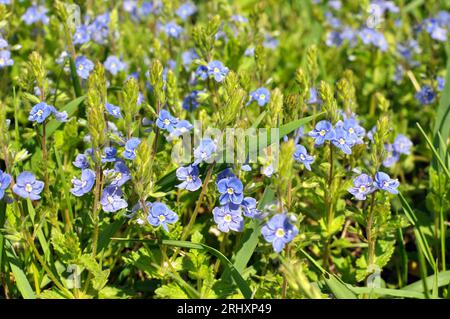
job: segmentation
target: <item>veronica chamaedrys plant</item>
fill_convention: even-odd
[[[97,250],[97,246],[99,227],[99,211],[100,197],[103,193],[102,188],[102,150],[107,142],[107,125],[105,119],[104,106],[107,100],[106,81],[103,64],[97,63],[93,71],[88,80],[88,91],[86,99],[87,106],[86,108],[87,126],[91,139],[92,153],[92,157],[94,164],[95,177],[94,194],[94,199],[91,216],[94,226],[92,242],[92,253],[95,257]]]
[[[130,77],[125,83],[122,91],[123,111],[124,118],[126,127],[126,132],[127,139],[130,139],[133,135],[138,126],[139,121],[138,118],[140,107],[138,103],[138,98],[139,92],[138,83],[134,77]]]

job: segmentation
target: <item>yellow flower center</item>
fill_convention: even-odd
[[[360,185],[359,191],[362,193],[366,191],[366,188],[363,184],[361,187]]]
[[[235,191],[231,188],[228,188],[227,191],[228,194],[233,194],[234,192]]]
[[[285,235],[285,231],[281,228],[278,228],[275,233],[276,236],[279,237],[283,237]]]
[[[354,129],[353,128],[349,128],[349,133],[352,134],[354,133]]]
[[[6,61],[2,58],[0,58],[0,65],[3,65],[5,62]]]
[[[108,196],[107,199],[107,200],[109,203],[113,203],[114,202],[114,198],[112,196]]]
[[[189,175],[186,177],[186,181],[188,182],[191,182],[193,179],[191,175]]]
[[[341,139],[340,137],[339,142],[341,145],[345,144],[345,141],[342,137]]]
[[[170,124],[170,120],[168,119],[166,119],[163,121],[165,125],[169,125]]]
[[[322,130],[318,133],[322,136],[324,136],[326,133],[326,131],[324,130]]]
[[[116,180],[120,180],[122,177],[122,173],[118,172],[116,176]]]
[[[230,223],[232,219],[231,215],[230,214],[226,214],[224,217],[224,220],[228,223]]]
[[[302,154],[301,153],[300,158],[301,160],[305,160],[305,156]]]
[[[40,109],[40,110],[37,111],[37,115],[40,116],[44,113],[44,111]]]
[[[163,222],[166,220],[166,217],[163,215],[159,215],[159,219],[162,223]]]
[[[264,100],[265,98],[265,94],[260,94],[259,98],[260,100]]]
[[[218,73],[220,71],[219,68],[215,67],[213,70],[214,73]]]
[[[80,64],[78,67],[79,70],[83,70],[84,66],[83,68],[83,65]]]
[[[27,192],[31,192],[33,189],[32,185],[28,183],[25,185],[25,189]]]

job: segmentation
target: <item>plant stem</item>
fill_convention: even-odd
[[[98,208],[100,196],[100,194],[102,186],[102,173],[101,166],[97,164],[96,173],[96,181],[94,193],[94,199],[92,215],[93,220],[94,224],[93,238],[92,249],[92,255],[95,259],[97,251],[97,246],[99,231],[99,225]]]
[[[371,193],[371,202],[368,217],[366,232],[367,236],[368,246],[368,265],[369,267],[373,265],[374,261],[375,249],[376,239],[372,231],[374,215],[375,197],[375,193]]]
[[[287,281],[286,274],[287,273],[283,272],[283,276],[282,291],[281,298],[284,299],[286,298],[287,286]],[[285,249],[285,254],[286,260],[289,256],[289,244],[286,244]]]
[[[333,147],[330,141],[329,146],[329,162],[330,164],[328,180],[328,191],[325,195],[325,200],[327,207],[327,236],[325,245],[324,250],[323,259],[323,263],[324,267],[328,267],[329,263],[330,248],[329,248],[331,237],[330,233],[332,224],[334,217],[332,197],[332,189],[334,169]]]

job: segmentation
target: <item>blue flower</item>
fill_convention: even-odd
[[[170,138],[175,138],[180,136],[184,134],[189,132],[193,127],[191,123],[189,121],[185,120],[180,120],[182,121],[177,122],[175,126],[175,128],[170,134]]]
[[[236,177],[228,177],[221,180],[217,182],[217,187],[220,194],[219,201],[221,205],[224,205],[230,203],[238,205],[241,204],[244,198],[243,195],[243,185],[241,181]]]
[[[228,232],[231,230],[238,232],[242,232],[244,225],[244,220],[241,214],[240,208],[234,209],[228,205],[224,206],[216,207],[213,210],[214,221],[217,223],[218,229],[222,232]]]
[[[445,83],[445,79],[442,77],[439,76],[436,78],[437,82],[437,90],[439,91],[443,91]]]
[[[73,163],[74,166],[81,169],[85,169],[89,168],[89,163],[87,157],[83,154],[78,154],[76,157],[75,161]]]
[[[332,141],[333,145],[334,145],[340,149],[346,154],[348,154],[348,155],[352,153],[351,148],[354,144],[354,142],[343,128],[337,127],[335,130],[335,135]]]
[[[424,22],[426,32],[435,40],[443,42],[447,41],[447,29],[441,25],[440,21],[434,18],[429,18],[431,19],[426,19]]]
[[[100,44],[105,44],[108,39],[109,33],[109,23],[110,19],[109,12],[106,12],[106,13],[96,16],[92,23],[88,26],[89,33],[90,35],[92,40]]]
[[[183,52],[182,55],[182,63],[185,69],[188,70],[194,60],[199,58],[195,50],[191,48],[191,49],[188,50]]]
[[[134,160],[136,157],[135,149],[137,148],[141,141],[140,140],[140,139],[133,137],[126,142],[125,146],[125,150],[122,155],[123,155],[123,157],[130,160]]]
[[[391,167],[396,163],[397,163],[400,158],[400,154],[395,151],[393,145],[391,144],[386,144],[385,147],[386,152],[387,150],[387,154],[382,164],[386,167]]]
[[[10,66],[14,64],[14,62],[10,57],[11,55],[10,51],[6,50],[1,50],[0,53],[0,69],[2,69],[7,66]]]
[[[101,161],[103,162],[101,163],[111,162],[115,162],[117,153],[117,149],[113,147],[105,147],[104,150]]]
[[[163,109],[160,112],[158,117],[156,121],[156,125],[161,129],[166,130],[170,133],[171,132],[175,129],[175,125],[178,123],[178,119],[172,116],[167,110]]]
[[[196,5],[190,2],[184,2],[184,3],[180,5],[180,7],[176,10],[176,14],[184,21],[190,16],[194,14],[197,10]]]
[[[24,24],[30,25],[34,23],[41,22],[44,24],[48,23],[49,19],[46,14],[49,10],[43,6],[31,5],[22,16],[22,20],[26,23]]]
[[[284,214],[277,214],[270,219],[262,228],[261,232],[267,242],[272,243],[273,248],[275,252],[280,253],[283,249],[285,245],[293,240],[298,233],[298,230],[296,226],[291,224],[289,218]]]
[[[413,144],[410,139],[405,136],[406,135],[398,134],[393,144],[393,148],[396,153],[401,154],[410,154],[410,149],[413,145]]]
[[[229,69],[223,65],[220,61],[215,60],[210,62],[209,61],[207,68],[207,72],[209,77],[213,77],[217,82],[222,82],[229,71]]]
[[[84,25],[80,25],[76,26],[75,32],[73,36],[73,44],[83,44],[89,41],[90,39],[89,30],[88,32],[88,27]]]
[[[110,103],[106,103],[105,106],[106,109],[109,114],[116,118],[122,118],[122,116],[121,111],[119,107]]]
[[[190,191],[194,191],[198,190],[201,186],[202,182],[199,176],[199,170],[197,166],[194,166],[190,165],[186,167],[179,167],[176,171],[176,175],[178,179],[178,180],[182,181],[182,183],[176,186],[179,188],[186,189]]]
[[[436,95],[432,88],[430,86],[426,85],[424,85],[419,92],[416,93],[415,97],[419,102],[420,104],[424,105],[431,104],[435,99]]]
[[[315,138],[315,145],[317,146],[322,145],[325,141],[329,140],[333,140],[335,135],[332,124],[329,121],[323,120],[319,122],[318,122],[315,127],[313,131],[310,131],[308,135],[311,137]]]
[[[210,138],[206,138],[201,141],[199,146],[194,150],[194,156],[195,160],[194,165],[198,165],[202,162],[206,162],[210,160],[217,149],[217,147],[213,140],[209,139]]]
[[[300,162],[304,165],[307,170],[311,171],[310,163],[311,165],[314,161],[314,157],[308,154],[308,153],[305,147],[301,145],[296,145],[296,149],[293,155],[294,159],[299,162]]]
[[[5,173],[1,170],[0,171],[0,198],[1,200],[4,196],[6,189],[8,189],[9,186],[12,180],[11,176],[9,174]]]
[[[95,182],[95,172],[90,169],[84,169],[83,171],[82,169],[81,179],[73,178],[72,181],[73,187],[70,191],[72,194],[78,197],[82,196],[85,194],[90,192]]]
[[[341,121],[336,124],[336,127],[341,127],[345,130],[347,134],[349,139],[353,141],[353,143],[357,144],[361,144],[363,143],[362,138],[364,137],[365,133],[365,129],[359,125],[359,124],[355,117],[348,117],[350,118],[346,118],[343,122]]]
[[[321,101],[318,95],[317,89],[313,88],[310,88],[309,93],[309,99],[307,103],[310,104],[320,104],[321,102]]]
[[[251,101],[253,101],[257,102],[260,107],[265,106],[270,100],[270,91],[267,89],[263,87],[261,87],[256,90],[250,93]]]
[[[112,178],[111,185],[117,186],[119,187],[123,185],[132,178],[131,177],[130,171],[126,165],[122,160],[118,160],[115,164],[113,170],[107,172],[108,175],[112,175]]]
[[[387,41],[386,40],[383,34],[371,28],[364,28],[359,32],[359,36],[364,44],[367,45],[371,44],[372,45],[381,49],[381,51],[386,51],[388,47]]]
[[[56,110],[57,109],[53,106],[50,106],[52,112],[55,117],[56,120],[60,122],[67,122],[68,118],[68,114],[67,111],[60,112]]]
[[[113,56],[107,56],[109,57],[105,60],[104,65],[105,69],[109,71],[112,75],[115,75],[120,71],[124,70],[126,66],[127,65],[118,58],[119,57]]]
[[[204,81],[205,80],[208,78],[208,70],[207,66],[203,65],[200,65],[196,70],[195,74],[197,78],[199,78]]]
[[[103,191],[100,201],[102,207],[105,212],[115,212],[127,207],[128,205],[126,201],[122,198],[123,194],[120,188],[116,186],[110,185],[112,186],[107,186]]]
[[[373,179],[369,176],[366,174],[361,174],[354,179],[353,183],[354,187],[353,187],[348,190],[356,199],[361,200],[365,200],[367,195],[373,192],[374,190],[373,183]]]
[[[164,27],[165,34],[173,38],[179,38],[180,35],[183,30],[183,28],[179,26],[179,25],[172,21],[170,22],[168,22]]]
[[[28,119],[31,121],[39,123],[43,123],[52,112],[52,108],[44,102],[40,102],[33,107],[30,112]]]
[[[380,171],[376,173],[375,178],[374,184],[376,188],[387,191],[393,194],[398,194],[398,190],[397,189],[399,185],[399,182],[396,178],[395,180],[390,178],[389,175],[383,172]]]
[[[262,212],[261,211],[257,209],[257,200],[251,197],[245,197],[242,202],[241,204],[243,209],[244,216],[252,218],[258,218],[260,217]]]
[[[182,106],[184,110],[191,111],[197,109],[200,104],[198,100],[198,94],[203,91],[195,90],[189,94],[184,97]]]
[[[83,79],[87,79],[89,76],[94,67],[94,63],[85,57],[83,56],[78,56],[75,61],[76,69],[77,74]]]
[[[160,202],[157,202],[152,205],[149,216],[147,218],[148,222],[153,226],[157,227],[161,225],[167,233],[168,231],[169,233],[168,224],[174,224],[178,219],[178,215],[167,207],[166,205]]]
[[[23,198],[33,200],[38,200],[42,197],[38,195],[42,192],[44,186],[44,182],[37,180],[35,176],[29,171],[25,171],[20,173],[17,178],[16,183],[13,187],[13,192]]]

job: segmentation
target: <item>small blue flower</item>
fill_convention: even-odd
[[[442,77],[439,76],[436,78],[437,82],[437,90],[439,91],[443,91],[445,83],[445,79]]]
[[[178,123],[178,119],[172,116],[167,110],[163,109],[160,112],[158,117],[156,121],[156,125],[161,129],[166,130],[170,133],[171,132],[175,129],[175,125]]]
[[[282,251],[286,244],[292,241],[298,233],[298,230],[296,226],[291,224],[289,218],[284,214],[277,214],[270,219],[262,228],[261,232],[267,242],[272,243],[273,248],[278,254]]]
[[[91,37],[91,39],[97,43],[101,44],[105,44],[107,42],[109,35],[109,23],[110,19],[109,12],[106,12],[106,13],[96,16],[92,22],[88,27],[89,33]]]
[[[84,154],[78,154],[76,157],[75,161],[73,163],[74,166],[81,169],[85,169],[89,168],[89,162],[87,158]]]
[[[182,3],[178,9],[177,8],[176,13],[184,22],[190,16],[194,14],[197,10],[196,6],[192,3],[187,1],[187,2]]]
[[[100,202],[104,211],[107,212],[115,212],[127,207],[128,205],[126,201],[122,198],[123,194],[120,188],[116,186],[108,186],[103,190]]]
[[[78,56],[75,61],[76,69],[77,74],[83,79],[87,79],[89,77],[90,73],[94,68],[94,63],[85,57],[83,56]]]
[[[140,139],[133,137],[126,142],[125,146],[125,150],[122,155],[123,155],[123,157],[130,160],[134,160],[136,157],[135,149],[137,148],[141,141],[140,140]]]
[[[200,104],[198,100],[198,94],[203,91],[195,90],[189,94],[184,97],[182,106],[184,110],[191,111],[197,109]]]
[[[223,65],[220,61],[215,60],[210,62],[209,61],[207,68],[208,75],[209,77],[213,77],[217,82],[222,82],[229,71],[229,69]]]
[[[442,42],[448,41],[447,40],[447,30],[445,27],[441,26],[440,21],[434,18],[430,18],[432,19],[426,19],[424,23],[426,32],[435,40]]]
[[[373,192],[374,190],[373,183],[373,179],[369,176],[366,174],[361,174],[354,179],[353,183],[354,187],[353,187],[348,190],[356,199],[361,200],[365,200],[367,195]]]
[[[181,33],[183,30],[183,28],[179,26],[179,25],[172,21],[170,22],[168,22],[164,27],[165,34],[173,38],[179,38]]]
[[[413,145],[413,144],[410,139],[405,136],[406,135],[398,134],[393,144],[393,148],[396,153],[401,154],[410,154],[410,149]]]
[[[365,133],[365,129],[359,125],[359,124],[355,117],[348,117],[350,118],[346,118],[343,122],[341,121],[336,124],[336,127],[342,127],[345,131],[347,134],[349,139],[353,141],[354,144],[362,144],[363,142],[362,138],[364,137]]]
[[[313,88],[310,88],[309,93],[309,99],[307,103],[310,104],[321,104],[321,101],[318,95],[317,89]]]
[[[38,195],[42,192],[44,186],[44,182],[37,180],[35,176],[29,171],[25,171],[20,173],[17,178],[16,183],[13,187],[13,192],[19,196],[26,199],[28,198],[31,200],[38,200],[42,197]]]
[[[261,211],[257,209],[257,200],[251,197],[245,197],[242,202],[241,204],[243,209],[244,216],[252,218],[256,218],[260,217],[262,213]]]
[[[189,121],[185,120],[180,120],[182,121],[177,122],[175,126],[175,129],[170,133],[170,137],[171,139],[176,138],[184,134],[189,132],[193,127],[193,126]]]
[[[95,172],[90,169],[84,169],[83,171],[82,169],[81,179],[73,178],[72,181],[73,187],[70,191],[72,194],[78,197],[82,196],[90,192],[95,182]]]
[[[198,190],[201,186],[202,182],[199,176],[199,170],[197,166],[194,166],[190,165],[186,167],[179,167],[176,171],[176,175],[178,179],[178,180],[182,181],[182,183],[178,185],[177,186],[177,187],[182,189],[186,189],[190,191],[194,191]]]
[[[46,14],[49,10],[43,6],[31,5],[26,11],[23,15],[22,18],[26,25],[30,25],[38,22],[42,22],[43,24],[47,24],[49,20],[49,19]]]
[[[113,162],[115,162],[117,154],[117,149],[114,147],[105,147],[104,150],[103,154],[101,159],[102,163]]]
[[[307,170],[311,171],[310,163],[311,165],[314,161],[314,157],[308,154],[308,153],[305,147],[301,145],[296,145],[296,149],[293,155],[294,159],[299,162],[300,162],[304,165]]]
[[[395,180],[390,178],[389,175],[383,172],[380,171],[376,173],[375,178],[374,184],[376,188],[390,192],[392,194],[398,194],[398,190],[397,189],[399,185],[399,182],[396,178]]]
[[[263,87],[261,87],[256,90],[250,93],[251,102],[252,101],[253,101],[257,102],[260,107],[265,106],[270,100],[270,91],[267,89]]]
[[[105,106],[106,109],[109,114],[116,118],[122,118],[121,109],[117,106],[110,103],[106,103]]]
[[[416,100],[418,100],[420,104],[425,105],[433,103],[433,102],[435,99],[436,95],[432,88],[430,86],[426,85],[424,85],[419,92],[417,92],[415,96]]]
[[[12,180],[11,176],[9,174],[5,173],[1,170],[0,171],[0,198],[1,200],[4,196],[5,192],[8,188]]]
[[[104,65],[105,69],[109,71],[112,75],[116,75],[119,72],[124,70],[126,66],[127,65],[118,58],[119,57],[113,56],[107,56],[109,57],[105,60]]]
[[[322,145],[325,141],[329,140],[333,140],[335,136],[335,133],[332,125],[329,121],[323,120],[319,122],[318,122],[315,127],[313,131],[310,131],[308,135],[311,137],[315,138],[315,145],[317,146]]]
[[[107,174],[112,176],[111,186],[112,185],[120,187],[126,183],[127,181],[131,180],[131,176],[130,171],[126,165],[122,160],[119,160],[115,162],[114,169],[110,171],[107,172]]]
[[[194,150],[194,156],[195,160],[194,165],[198,165],[202,162],[206,162],[210,160],[216,151],[217,147],[213,140],[209,139],[210,138],[206,138],[201,141],[199,146]]]
[[[182,64],[186,70],[188,70],[194,60],[199,58],[195,50],[191,48],[191,49],[188,50],[183,52],[182,55]]]
[[[244,225],[244,220],[241,214],[241,211],[239,207],[234,209],[228,205],[224,206],[216,207],[213,210],[214,221],[215,221],[220,231],[227,233],[231,230],[238,232],[242,232]]]
[[[382,164],[386,167],[391,167],[396,163],[397,163],[400,158],[400,154],[395,151],[393,145],[391,144],[385,144],[385,149],[387,153],[387,154]]]
[[[221,205],[224,205],[230,203],[238,205],[241,204],[244,198],[243,195],[243,185],[241,181],[236,177],[227,177],[229,178],[224,178],[217,182],[217,187],[220,194],[219,201]]]
[[[41,102],[32,107],[28,119],[33,122],[42,123],[43,123],[52,112],[52,108],[44,102]]]
[[[164,203],[157,202],[152,205],[149,216],[147,218],[148,222],[153,226],[157,227],[161,225],[166,232],[169,232],[168,225],[177,222],[178,218],[178,215],[167,207]]]
[[[364,28],[359,32],[359,36],[364,44],[366,45],[370,45],[370,44],[381,49],[381,51],[386,51],[388,47],[388,44],[383,34],[371,28]]]
[[[90,39],[90,35],[88,29],[88,27],[84,25],[80,25],[76,26],[75,32],[73,36],[73,44],[83,44],[89,41]]]
[[[2,69],[8,66],[12,66],[14,63],[14,62],[11,58],[10,59],[11,55],[10,51],[6,50],[1,50],[0,53],[0,69]]]
[[[351,148],[354,144],[354,142],[343,128],[337,127],[335,130],[335,135],[332,141],[333,145],[334,145],[340,149],[346,154],[348,155],[352,153]]]
[[[208,67],[204,65],[200,65],[197,69],[195,73],[196,75],[196,77],[200,78],[202,80],[206,80],[208,77]]]

